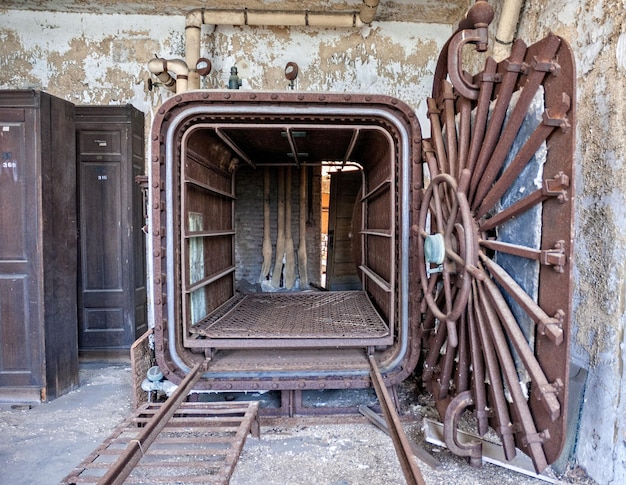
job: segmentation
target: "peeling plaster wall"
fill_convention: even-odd
[[[43,12],[5,11],[0,18],[0,87],[4,89],[41,89],[77,104],[119,104],[132,103],[146,113],[150,102],[144,82],[149,77],[144,65],[157,53],[179,52],[182,41],[182,33],[184,29],[184,18],[170,18],[167,23],[140,16],[130,16],[71,14]]]
[[[237,65],[244,89],[287,89],[283,74],[284,65],[290,61],[298,62],[300,69],[296,90],[367,92],[392,95],[405,101],[420,113],[420,120],[425,124],[425,97],[429,91],[437,54],[452,30],[450,25],[397,22],[376,22],[374,26],[361,29],[324,29],[302,28],[203,26],[201,54],[211,59],[213,70],[202,82],[202,88],[226,88],[232,65]],[[113,15],[7,10],[0,10],[0,89],[41,89],[78,104],[132,104],[148,114],[171,94],[161,88],[149,93],[146,82],[149,76],[145,65],[156,54],[164,58],[184,58],[184,16]]]
[[[625,316],[626,206],[626,17],[626,2],[614,0],[527,0],[520,23],[519,37],[533,43],[551,30],[567,39],[574,49],[577,64],[578,114],[576,168],[577,183],[576,248],[573,354],[575,362],[588,368],[589,373],[581,415],[576,456],[579,462],[595,480],[602,484],[626,483],[626,378],[624,374]]]

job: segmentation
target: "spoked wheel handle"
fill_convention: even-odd
[[[459,184],[451,175],[445,173],[435,176],[426,190],[421,206],[418,223],[418,262],[421,284],[426,304],[436,319],[447,325],[448,343],[455,348],[458,344],[456,322],[466,308],[471,288],[470,276],[478,271],[476,267],[478,251],[477,233],[466,196],[470,175],[469,170],[463,170]]]

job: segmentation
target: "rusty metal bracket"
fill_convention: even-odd
[[[522,440],[525,446],[533,444],[542,444],[546,442],[550,438],[550,434],[548,430],[545,430],[540,432],[532,434],[526,434]]]
[[[561,66],[554,60],[541,60],[536,56],[531,60],[531,65],[534,70],[544,72],[550,73],[556,76],[560,74]]]
[[[560,240],[556,243],[553,249],[541,251],[540,260],[540,264],[546,265],[553,266],[554,270],[560,273],[564,272],[564,267],[566,263],[567,259],[565,252],[565,241]]]
[[[496,73],[482,72],[476,76],[480,83],[498,83],[502,82],[503,77],[501,73]]]
[[[550,197],[556,197],[562,204],[568,200],[567,195],[567,191],[566,189],[570,187],[570,180],[568,176],[562,172],[558,172],[555,177],[543,180],[542,195]]]
[[[502,61],[505,67],[505,72],[511,72],[523,74],[523,75],[528,73],[529,65],[524,62],[513,62],[508,59]]]
[[[537,323],[537,329],[540,335],[546,335],[558,345],[562,344],[563,334],[563,323],[565,314],[562,309],[558,309],[552,318],[540,320]]]
[[[562,93],[561,100],[561,105],[557,109],[551,108],[546,108],[542,116],[543,125],[560,128],[565,134],[571,127],[568,118],[566,114],[569,110],[571,106],[571,100],[567,94]]]

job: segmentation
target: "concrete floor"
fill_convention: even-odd
[[[58,483],[109,435],[111,430],[131,413],[131,370],[128,364],[82,364],[80,371],[80,388],[49,403],[33,406],[0,405],[0,484],[47,485]],[[248,438],[231,481],[231,485],[313,485],[372,485],[403,484],[404,479],[390,439],[382,432],[362,419],[340,424],[318,419],[262,420],[261,439]],[[419,462],[426,484],[504,484],[527,485],[548,483],[495,465],[485,464],[480,468],[471,468],[466,461],[451,454],[445,449],[424,442],[419,417],[406,423],[405,430],[411,438],[440,460],[442,466],[436,471]],[[581,471],[574,469],[558,481],[552,473],[553,483],[594,484]]]

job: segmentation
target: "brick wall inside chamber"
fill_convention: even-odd
[[[235,178],[236,187],[235,222],[236,235],[235,250],[236,271],[235,275],[238,288],[249,291],[260,291],[259,278],[263,261],[262,248],[264,228],[263,203],[264,169],[244,166],[238,169]],[[319,167],[311,167],[309,171],[310,204],[307,211],[307,266],[309,283],[320,285],[320,233],[321,203],[321,177]],[[293,168],[292,173],[292,234],[297,266],[297,251],[300,239],[299,229],[300,179],[300,170]],[[272,270],[274,265],[277,230],[277,167],[270,167],[270,218],[272,249]],[[300,273],[296,270],[297,278]]]

